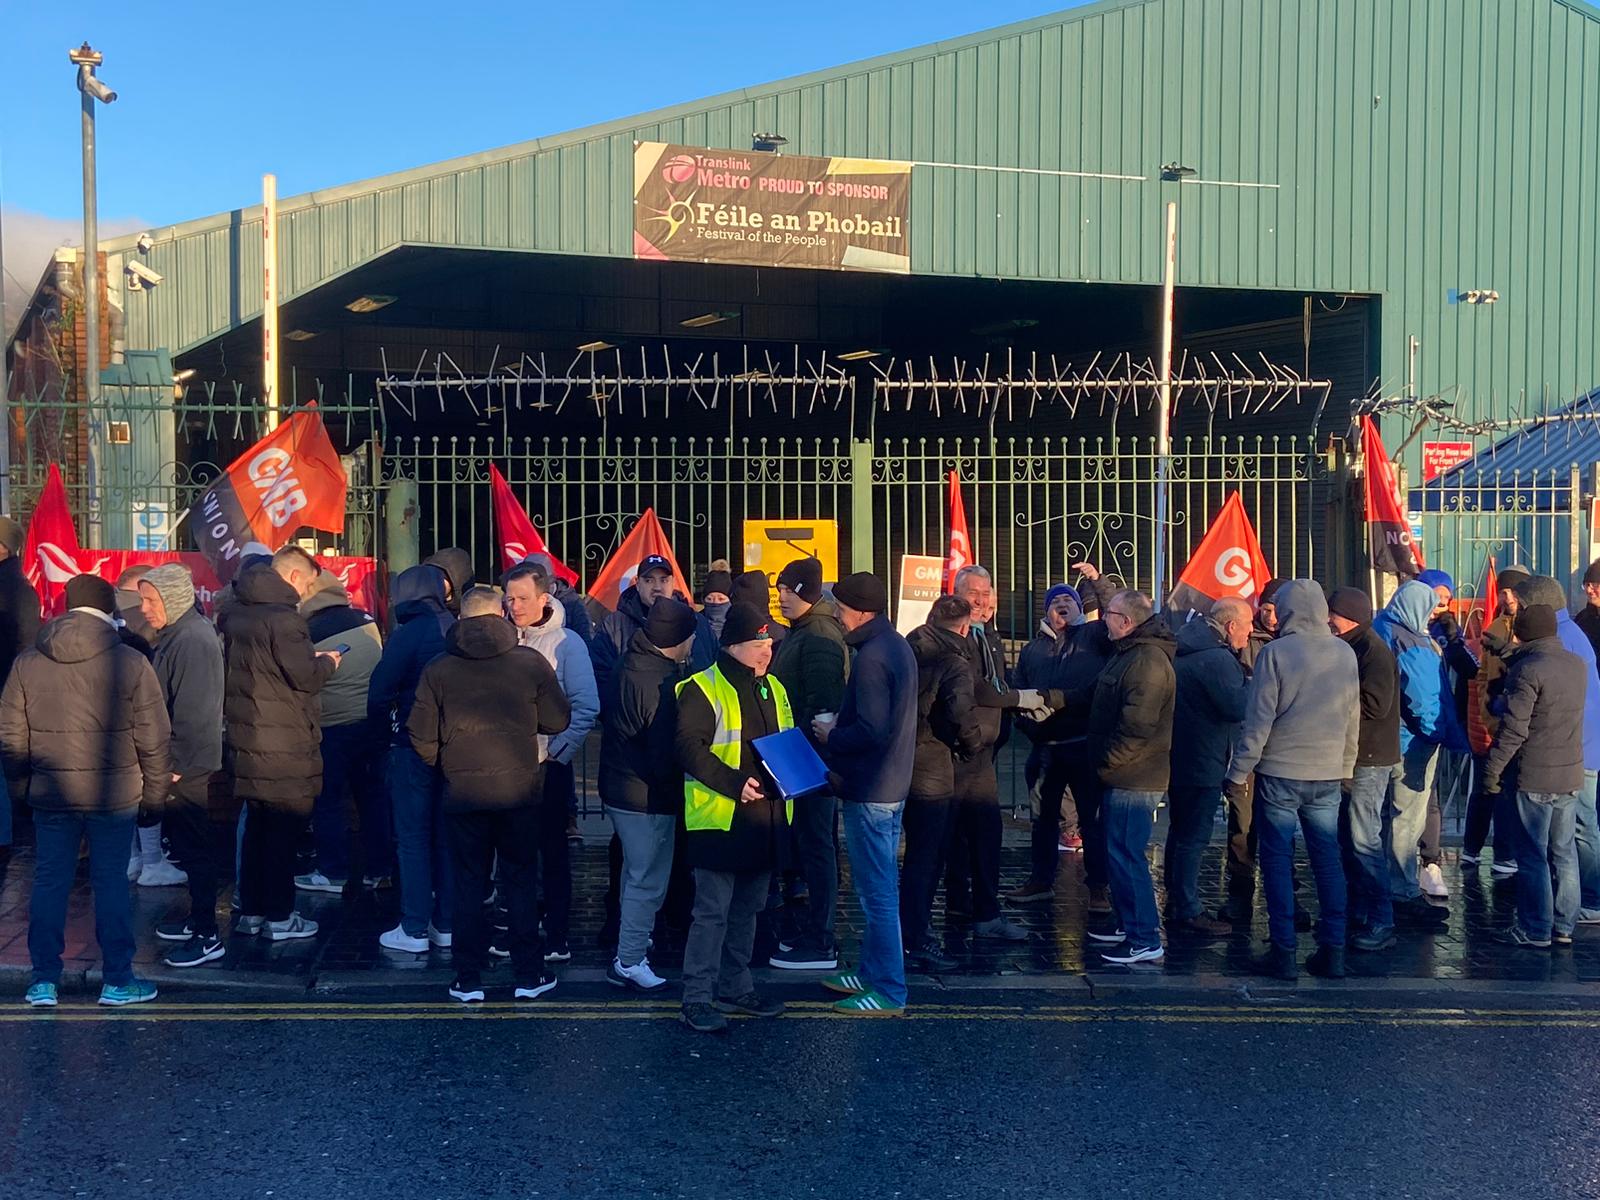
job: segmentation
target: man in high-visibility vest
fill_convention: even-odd
[[[793,802],[784,802],[763,774],[754,740],[794,727],[792,711],[782,684],[767,672],[773,655],[766,611],[738,601],[728,611],[715,664],[678,684],[677,758],[683,773],[686,858],[696,877],[693,918],[684,953],[682,1023],[699,1032],[720,1032],[727,1027],[726,1012],[766,1017],[781,1015],[784,1006],[756,992],[749,969],[758,915],[766,903],[773,870],[787,866]]]

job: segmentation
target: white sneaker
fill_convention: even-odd
[[[427,939],[432,946],[443,949],[449,949],[452,945],[452,934],[448,932],[441,932],[434,928],[430,922],[427,932]]]
[[[668,981],[656,974],[650,966],[647,959],[642,958],[637,964],[630,966],[623,966],[618,958],[614,960],[606,975],[607,981],[618,987],[645,992],[654,992],[666,986]]]
[[[1419,878],[1419,886],[1424,894],[1436,898],[1447,898],[1450,893],[1439,864],[1428,864],[1422,868]]]
[[[188,881],[188,875],[165,857],[157,862],[144,865],[137,876],[137,885],[143,887],[160,887],[185,885]]]
[[[408,934],[402,925],[398,925],[393,929],[385,932],[379,937],[380,946],[393,950],[411,953],[426,953],[429,948],[429,940],[424,937],[414,937]]]
[[[295,911],[284,921],[265,921],[260,934],[267,940],[271,941],[305,939],[316,936],[319,927],[317,922],[305,918]]]
[[[295,885],[298,890],[323,893],[342,894],[346,881],[334,881],[318,870],[306,875],[299,875],[295,877]]]

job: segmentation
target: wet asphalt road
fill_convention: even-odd
[[[1050,994],[996,993],[923,1008],[907,1021],[845,1021],[810,1003],[773,1022],[740,1021],[726,1037],[696,1036],[673,1023],[670,1006],[596,1005],[577,990],[519,1011],[504,1003],[469,1013],[447,1006],[224,1005],[176,998],[148,1009],[103,1014],[78,1000],[47,1017],[9,1009],[0,1014],[0,1197],[324,1197],[350,1200],[479,1197],[1151,1197],[1580,1197],[1600,1195],[1600,1139],[1594,1124],[1600,1008],[1517,1010],[1491,1002],[1474,1012],[1368,1006],[1359,1013],[1317,996],[1274,1006],[1211,998],[1188,1004],[1073,1000]]]

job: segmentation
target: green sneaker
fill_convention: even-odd
[[[871,990],[861,992],[839,1001],[831,1006],[834,1012],[849,1015],[875,1017],[902,1017],[905,1013],[905,1006],[892,1004],[881,992]]]
[[[104,985],[99,998],[99,1004],[103,1006],[118,1007],[147,1002],[155,999],[158,993],[155,985],[148,981],[136,978],[124,985]]]
[[[822,986],[826,989],[847,996],[852,996],[869,990],[862,978],[855,972],[847,971],[826,977],[820,981]]]
[[[58,992],[57,985],[51,982],[41,981],[32,984],[27,990],[24,997],[25,1002],[32,1007],[56,1007],[58,1002]]]

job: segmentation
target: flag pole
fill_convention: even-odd
[[[1172,356],[1177,227],[1178,218],[1176,201],[1168,201],[1166,208],[1166,233],[1160,340],[1160,384],[1157,441],[1156,484],[1156,525],[1152,598],[1156,612],[1162,610],[1163,602],[1169,497],[1168,475],[1171,452],[1170,424],[1172,393],[1171,360]]]

